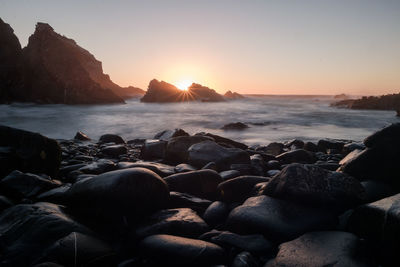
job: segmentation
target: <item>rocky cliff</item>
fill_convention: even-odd
[[[229,90],[230,91],[227,91],[224,95],[225,98],[228,99],[241,99],[245,98],[244,96],[236,92],[233,92]]]
[[[385,110],[393,110],[400,111],[400,93],[396,94],[391,94],[380,96],[375,96],[363,97],[359,99],[349,99],[336,102],[331,105],[333,106],[344,107],[352,109],[362,109]]]
[[[21,50],[20,44],[11,27],[0,20],[0,102],[25,101],[43,103],[85,104],[110,103],[123,103],[125,98],[144,94],[144,90],[134,87],[121,87],[113,82],[108,75],[103,73],[102,63],[95,58],[90,52],[82,48],[73,40],[56,33],[52,27],[45,23],[37,23],[34,34],[30,36],[28,45]]]
[[[167,102],[179,102],[196,101],[213,102],[224,101],[224,98],[214,90],[207,87],[201,86],[203,85],[193,83],[187,90],[183,91],[179,89],[173,85],[166,82],[153,79],[149,84],[147,92],[141,100],[143,102],[158,102],[162,103]]]

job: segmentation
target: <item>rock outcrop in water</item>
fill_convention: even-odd
[[[396,110],[398,117],[400,113],[400,93],[397,94],[391,94],[380,96],[365,96],[359,99],[348,99],[336,102],[332,104],[333,106],[350,108],[351,109],[360,109],[383,110]]]
[[[207,87],[201,85],[193,83],[188,89],[183,91],[179,89],[175,86],[166,82],[153,79],[149,84],[148,89],[146,93],[141,100],[143,102],[157,102],[159,103],[176,102],[201,101],[206,102],[217,102],[224,101],[224,98],[214,90]]]
[[[83,138],[55,141],[40,135],[7,127],[0,127],[0,167],[10,167],[0,177],[0,266],[35,266],[46,262],[45,266],[213,266],[217,265],[230,266],[397,266],[400,261],[398,254],[400,247],[400,201],[399,164],[400,124],[394,124],[364,139],[365,147],[341,140],[321,140],[316,144],[296,139],[291,141],[253,148],[220,136],[204,133],[190,135],[181,129],[161,132],[154,137],[163,140],[125,140],[116,134],[105,134],[96,142]],[[52,162],[51,153],[60,154],[62,158]],[[153,162],[143,161],[144,154],[151,154]],[[108,153],[115,150],[119,153]]]
[[[133,87],[123,88],[112,82],[109,76],[103,73],[102,63],[86,50],[79,46],[75,41],[55,32],[51,26],[45,23],[37,23],[34,34],[30,36],[27,47],[21,49],[20,45],[10,26],[0,20],[0,66],[1,70],[0,79],[0,102],[7,103],[14,101],[44,103],[84,104],[113,103],[123,103],[125,98],[144,94],[143,90]]]
[[[229,90],[230,91],[227,91],[224,95],[225,98],[228,99],[241,99],[245,98],[244,96],[236,92],[233,92]]]

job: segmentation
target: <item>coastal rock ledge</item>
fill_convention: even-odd
[[[56,140],[34,133],[0,125],[0,266],[234,266],[316,266],[400,266],[400,232],[400,156],[400,124],[393,124],[367,137],[363,145],[349,140],[324,139],[316,143],[296,139],[281,143],[276,142],[252,147],[218,135],[207,133],[190,134],[182,129],[173,129],[162,131],[149,140],[127,140],[114,133],[105,133],[96,141],[82,132],[68,140]]]

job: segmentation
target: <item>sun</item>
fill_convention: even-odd
[[[184,91],[188,90],[188,87],[192,85],[193,81],[189,79],[183,79],[185,80],[181,80],[175,83],[176,87],[181,90]]]

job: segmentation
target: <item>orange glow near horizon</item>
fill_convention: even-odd
[[[180,80],[174,83],[173,84],[179,89],[183,91],[189,90],[188,89],[188,87],[191,86],[194,81],[190,79],[182,79],[184,80]]]

